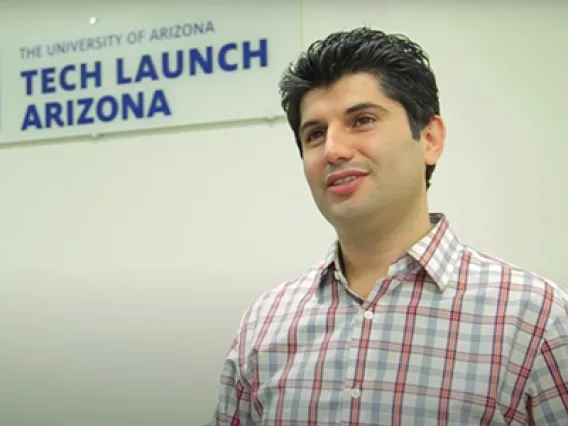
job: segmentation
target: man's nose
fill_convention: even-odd
[[[337,163],[352,160],[354,153],[353,142],[351,137],[339,126],[334,127],[330,126],[327,129],[324,152],[325,158],[328,163]]]

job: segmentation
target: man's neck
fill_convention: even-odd
[[[426,212],[406,218],[386,220],[382,223],[378,223],[350,232],[344,231],[339,236],[342,259],[347,278],[351,285],[360,287],[358,292],[362,295],[368,293],[376,281],[387,276],[390,267],[400,256],[404,252],[429,232],[433,228],[427,211]]]

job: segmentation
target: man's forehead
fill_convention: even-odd
[[[386,96],[383,91],[380,83],[376,76],[368,74],[356,74],[345,76],[330,84],[317,86],[309,90],[303,97],[299,108],[303,111],[317,107],[326,107],[331,105],[346,108],[354,104],[371,101],[377,103],[384,103]]]

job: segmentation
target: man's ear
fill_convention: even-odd
[[[436,115],[422,131],[422,141],[424,145],[424,160],[426,165],[433,165],[437,163],[443,151],[446,137],[446,127],[444,121],[440,115]]]

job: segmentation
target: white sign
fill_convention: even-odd
[[[202,2],[181,2],[169,13],[162,10],[159,2],[132,12],[143,19],[126,21],[94,16],[78,25],[58,10],[60,19],[46,19],[40,31],[28,28],[25,21],[12,23],[30,34],[21,46],[21,40],[13,40],[2,46],[0,72],[0,143],[56,139],[73,136],[219,122],[281,115],[277,83],[284,69],[301,50],[299,1],[265,2],[239,2],[223,0],[204,6]]]

